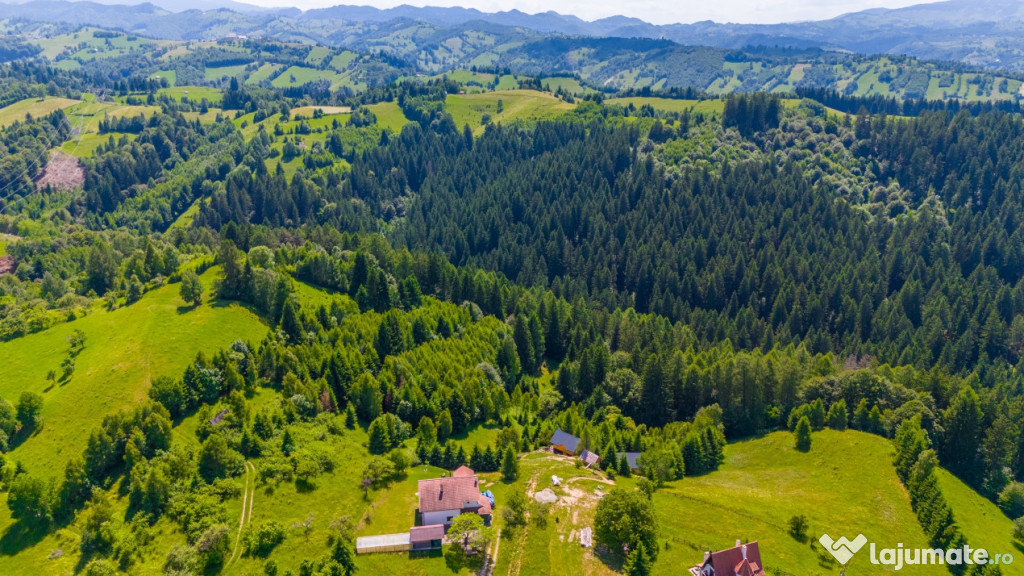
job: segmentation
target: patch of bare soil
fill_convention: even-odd
[[[51,154],[49,161],[41,174],[37,179],[37,186],[44,188],[49,185],[54,189],[60,191],[74,190],[84,184],[85,171],[78,158],[55,149]]]
[[[14,264],[15,262],[13,258],[8,256],[0,257],[0,274],[13,273],[14,271]]]

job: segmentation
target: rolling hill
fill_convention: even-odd
[[[343,6],[291,15],[223,9],[169,13],[150,4],[120,7],[84,2],[0,5],[0,15],[10,19],[1,28],[68,70],[99,59],[117,69],[119,62],[184,83],[209,82],[216,84],[231,76],[284,88],[319,81],[336,90],[342,87],[357,91],[418,72],[434,74],[472,67],[505,68],[529,76],[576,75],[591,87],[605,90],[690,87],[718,94],[758,91],[791,91],[797,88],[827,88],[849,95],[961,101],[1019,100],[1024,47],[1012,36],[1020,17],[1007,5],[997,2],[991,13],[1006,17],[998,27],[974,17],[958,24],[966,6],[953,2],[899,11],[858,13],[823,22],[761,26],[704,23],[655,27],[625,17],[592,23],[552,13],[531,16],[516,12],[488,14],[462,9],[400,7],[384,11]],[[185,47],[179,42],[242,37],[304,43],[299,55],[282,59],[276,50],[246,54],[242,47],[204,42]],[[130,31],[99,38],[85,25],[101,25]],[[930,14],[926,24],[911,25],[920,14]],[[346,48],[363,54],[354,61]],[[208,62],[197,70],[196,56]]]
[[[178,377],[199,351],[225,347],[234,340],[257,341],[266,333],[266,327],[255,314],[238,305],[216,304],[191,309],[184,306],[178,294],[178,285],[174,284],[151,290],[138,303],[110,312],[95,309],[83,318],[14,340],[0,343],[0,354],[5,360],[0,366],[0,396],[14,403],[23,391],[37,392],[43,396],[42,426],[7,454],[7,459],[20,462],[33,473],[48,476],[60,474],[66,461],[84,449],[90,432],[104,416],[132,406],[145,398],[150,382],[158,376]],[[85,335],[85,347],[75,360],[74,374],[65,381],[48,381],[46,377],[51,369],[61,374],[61,365],[69,350],[68,338],[77,330]],[[216,271],[209,271],[202,279],[208,288]]]

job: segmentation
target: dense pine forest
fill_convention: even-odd
[[[657,517],[657,522],[597,532],[599,573],[662,574],[699,559],[708,541],[662,528],[674,512],[659,505],[690,485],[734,470],[729,451],[782,436],[794,458],[841,432],[862,448],[884,437],[884,459],[920,544],[940,548],[983,545],[959,500],[965,490],[998,510],[1002,540],[1024,540],[1024,380],[1019,371],[1024,351],[1023,120],[1012,106],[898,102],[823,91],[739,94],[720,100],[698,91],[572,94],[547,80],[519,77],[516,89],[475,91],[454,76],[392,80],[356,93],[314,83],[284,88],[232,80],[178,90],[161,79],[15,63],[1,67],[0,103],[19,106],[0,127],[0,343],[13,366],[0,372],[0,482],[7,508],[0,517],[0,561],[27,572],[48,561],[60,573],[413,574],[416,558],[383,560],[355,554],[354,538],[414,519],[388,519],[389,498],[428,471],[442,475],[466,464],[495,486],[504,553],[573,515],[532,501],[538,479],[552,476],[544,450],[557,429],[573,434],[601,463],[556,469],[613,487],[587,515]],[[798,504],[766,529],[780,532],[778,574],[840,569],[834,561],[808,552]],[[425,573],[468,573],[485,560],[465,545],[424,560]],[[996,565],[947,566],[952,574],[1012,574]],[[406,64],[379,53],[366,61],[398,68]],[[157,342],[151,358],[139,361],[139,341]],[[250,519],[253,500],[278,514]],[[106,396],[112,401],[88,413],[87,398]],[[517,573],[494,551],[500,573]],[[811,513],[815,531],[831,528]]]

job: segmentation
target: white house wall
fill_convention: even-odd
[[[452,510],[446,510],[422,513],[422,525],[449,524],[451,523],[449,517],[453,518],[458,516],[462,509],[454,509]]]

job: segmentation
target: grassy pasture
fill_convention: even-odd
[[[111,132],[103,134],[93,133],[82,134],[80,138],[74,138],[66,142],[61,146],[61,150],[66,153],[82,158],[91,157],[100,146],[108,143],[111,137],[115,143],[120,141],[122,137],[132,140],[138,136],[136,134]]]
[[[1012,553],[1019,562],[1023,546],[1012,538],[1013,522],[994,504],[976,492],[946,470],[940,469],[938,475],[940,489],[954,512],[954,517],[962,532],[971,546],[977,548],[985,548],[991,554],[999,554]],[[1008,567],[1003,567],[1003,574],[1009,574]]]
[[[42,55],[51,61],[62,55],[68,50],[74,50],[70,58],[86,60],[124,55],[132,51],[161,45],[174,44],[167,41],[157,41],[129,34],[119,33],[116,37],[108,38],[97,37],[97,32],[103,32],[96,28],[87,27],[76,32],[57,35],[32,41],[43,49]]]
[[[812,576],[838,573],[838,566],[829,563],[823,548],[811,542],[799,542],[788,533],[788,520],[795,515],[806,515],[809,525],[808,533],[813,540],[824,533],[863,533],[870,541],[886,543],[896,534],[907,548],[925,548],[929,544],[910,506],[909,497],[900,483],[891,464],[892,448],[888,439],[859,432],[825,430],[814,434],[812,448],[807,454],[795,450],[791,432],[778,432],[727,446],[725,463],[716,472],[675,482],[655,494],[656,508],[672,512],[659,515],[660,539],[671,546],[661,551],[654,574],[677,574],[679,566],[692,566],[702,558],[703,550],[731,547],[737,539],[759,541],[766,572],[772,573],[772,568],[784,568],[788,573]],[[886,574],[884,567],[871,565],[866,555],[857,555],[847,566],[858,574]]]
[[[460,127],[467,124],[478,134],[484,130],[483,117],[485,113],[491,116],[490,123],[510,123],[520,121],[528,123],[554,118],[573,109],[574,105],[565,102],[547,93],[531,90],[508,90],[474,94],[450,95],[445,100],[445,109],[451,114],[456,125]],[[502,112],[497,111],[499,99],[502,105]]]
[[[645,105],[650,105],[655,109],[670,112],[680,112],[689,111],[693,113],[702,113],[706,115],[723,113],[724,107],[724,100],[681,100],[653,97],[630,97],[605,100],[605,104],[617,104],[625,107],[632,103],[637,109]]]
[[[237,77],[242,75],[245,71],[247,65],[235,65],[237,66],[213,67],[207,67],[204,71],[204,79],[209,82],[215,82],[220,80],[225,77]]]
[[[261,66],[249,75],[245,82],[246,85],[256,85],[263,81],[268,80],[274,76],[280,69],[282,65],[267,63]]]
[[[574,78],[560,77],[541,78],[541,85],[549,89],[553,92],[560,88],[565,92],[572,95],[577,96],[595,92],[592,88],[583,86],[579,81]]]
[[[340,72],[346,70],[351,63],[358,57],[357,53],[346,50],[334,56],[330,62],[330,67]]]
[[[273,86],[279,88],[293,87],[320,80],[325,80],[331,82],[332,84],[340,78],[339,74],[333,71],[321,70],[300,66],[292,66],[279,74],[272,82]]]
[[[23,121],[28,113],[34,117],[44,116],[57,110],[66,109],[81,103],[81,101],[67,98],[48,97],[44,99],[33,98],[22,100],[0,109],[0,128],[7,127],[17,121]]]
[[[385,129],[389,129],[395,132],[400,132],[402,128],[405,124],[409,123],[403,112],[396,102],[384,102],[366,106],[377,118],[378,125]]]
[[[154,79],[159,78],[166,79],[170,86],[174,86],[176,83],[176,70],[161,70],[150,75],[149,78]]]
[[[178,377],[199,351],[218,350],[238,339],[256,342],[268,329],[253,313],[237,305],[222,303],[206,303],[195,309],[187,308],[178,295],[178,284],[151,290],[138,302],[111,312],[97,311],[75,321],[60,324],[47,330],[0,344],[0,396],[14,402],[23,391],[29,390],[43,395],[42,427],[12,450],[8,458],[22,462],[31,473],[44,476],[62,473],[65,461],[83,450],[89,434],[103,415],[125,409],[144,399],[152,378],[163,375]],[[75,361],[75,372],[66,382],[49,382],[45,376],[53,369],[60,378],[62,362],[68,350],[68,338],[76,329],[85,333],[85,348]],[[212,270],[202,276],[203,285],[209,290],[217,273]]]
[[[158,91],[157,95],[165,95],[175,100],[182,101],[185,97],[194,102],[198,102],[205,98],[213,104],[219,104],[222,99],[222,93],[218,88],[190,86],[174,86],[176,87],[162,89]]]

